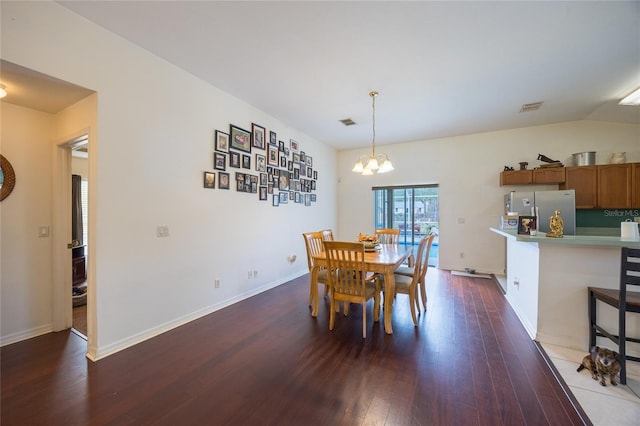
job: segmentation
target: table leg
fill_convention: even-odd
[[[384,321],[385,331],[388,335],[393,333],[392,327],[391,314],[395,291],[395,282],[394,275],[393,271],[387,271],[384,275],[385,286],[384,293]]]
[[[311,273],[310,281],[311,291],[311,296],[312,311],[311,313],[312,317],[317,317],[319,304],[319,295],[317,278],[319,267],[313,266]]]

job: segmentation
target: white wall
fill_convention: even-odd
[[[51,164],[51,141],[54,130],[55,116],[8,104],[0,103],[1,143],[2,154],[9,160],[15,172],[16,182],[13,192],[0,203],[0,243],[1,247],[0,330],[3,341],[14,341],[52,331],[52,289],[51,285],[52,263],[51,237],[39,237],[39,226],[51,226],[52,207]]]
[[[571,165],[571,153],[596,150],[597,164],[606,163],[610,152],[626,150],[628,162],[640,161],[640,125],[582,121],[423,141],[377,147],[377,151],[389,154],[396,169],[391,173],[366,177],[350,171],[358,156],[368,151],[363,149],[340,152],[338,157],[339,193],[339,232],[342,238],[353,238],[360,232],[371,232],[374,226],[372,186],[436,183],[440,186],[440,216],[439,241],[440,267],[444,269],[461,270],[466,267],[475,268],[478,272],[505,273],[505,239],[487,230],[491,226],[497,226],[499,216],[503,211],[503,195],[512,190],[557,189],[557,185],[509,186],[499,187],[499,174],[505,165],[518,168],[521,161],[529,161],[529,169],[541,163],[535,159],[539,153]],[[457,223],[459,218],[464,220],[464,224]],[[464,258],[460,259],[460,252],[464,252]]]
[[[90,228],[92,266],[95,276],[89,278],[96,295],[96,345],[90,357],[99,358],[201,315],[305,273],[307,268],[301,232],[337,226],[336,152],[321,143],[114,35],[107,32],[53,3],[10,3],[2,2],[2,59],[97,91],[97,132],[90,142],[90,177],[94,232]],[[296,139],[306,153],[312,156],[319,175],[316,203],[309,207],[291,204],[273,208],[270,202],[259,202],[257,195],[202,188],[202,171],[212,170],[213,130],[228,130],[230,122],[250,130],[252,121],[277,132],[280,140]],[[168,225],[170,234],[168,238],[156,238],[156,225]],[[247,279],[248,270],[259,270],[257,278]],[[286,260],[290,254],[297,254],[298,262],[291,264]],[[59,128],[55,138],[75,130]],[[214,279],[221,279],[221,288],[214,289]],[[13,225],[3,221],[3,231]]]

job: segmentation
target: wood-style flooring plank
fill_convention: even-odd
[[[328,331],[329,301],[321,298],[318,317],[312,318],[307,304],[309,275],[304,276],[93,363],[85,358],[86,342],[71,332],[53,333],[0,348],[1,403],[0,422],[4,425],[136,424],[183,425],[221,424],[268,425],[371,425],[554,424],[581,425],[580,418],[494,282],[490,280],[453,276],[448,272],[430,268],[427,277],[428,308],[418,315],[418,326],[414,328],[405,294],[395,297],[393,312],[393,335],[385,335],[383,322],[372,322],[373,301],[367,304],[367,339],[361,337],[362,306],[352,305],[348,316],[338,315],[334,331]]]

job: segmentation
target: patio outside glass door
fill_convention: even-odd
[[[433,233],[437,236],[433,242],[429,258],[429,265],[438,266],[438,201],[439,191],[437,185],[418,185],[416,186],[390,187],[380,187],[374,188],[374,222],[376,228],[391,228],[400,229],[400,244],[414,247],[416,251],[420,240],[423,236]]]

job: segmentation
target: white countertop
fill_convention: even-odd
[[[535,236],[523,235],[517,234],[517,230],[502,230],[498,228],[491,227],[490,230],[507,238],[513,238],[517,241],[523,242],[565,245],[596,246],[607,247],[621,247],[640,248],[640,240],[629,241],[621,239],[619,236],[605,236],[583,235],[566,235],[561,238],[553,238],[547,237],[542,233]]]

